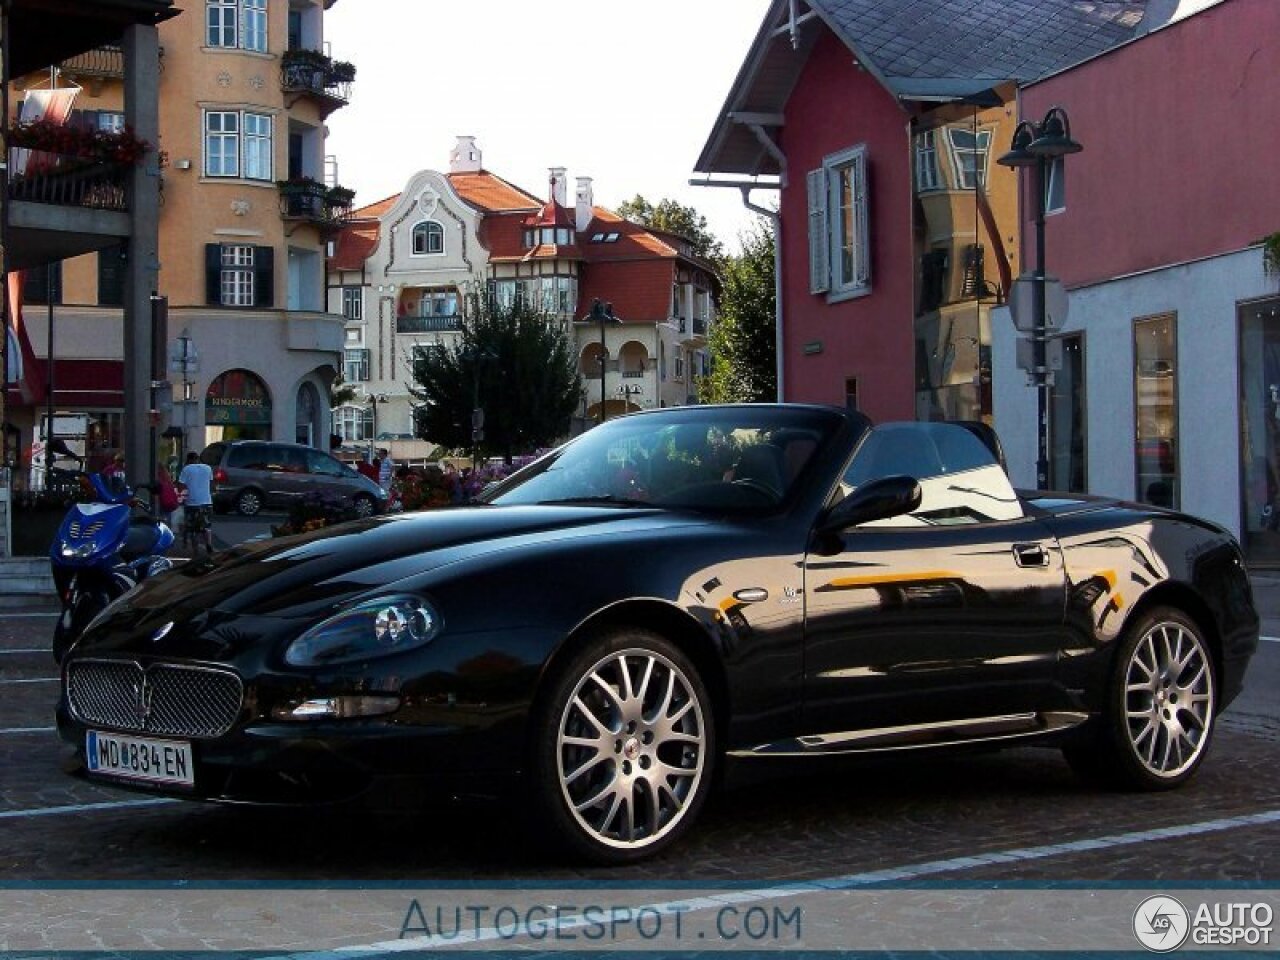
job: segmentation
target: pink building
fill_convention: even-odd
[[[1280,154],[1280,127],[1274,120],[1280,88],[1280,5],[1271,0],[1227,0],[1022,89],[1020,117],[1038,121],[1052,105],[1064,108],[1083,151],[1067,157],[1050,178],[1046,232],[1047,270],[1064,281],[1070,296],[1050,414],[1052,475],[1084,480],[1077,488],[1175,506],[1212,518],[1242,535],[1253,562],[1280,561],[1280,304],[1276,277],[1265,270],[1262,239],[1280,232],[1280,196],[1271,159]],[[1018,481],[1029,484],[1035,448],[1034,396],[1014,367],[1014,334],[1001,310],[993,323],[996,419]],[[1023,259],[1034,258],[1033,205],[1023,203]]]

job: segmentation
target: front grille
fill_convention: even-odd
[[[67,687],[68,700],[72,715],[85,724],[123,730],[193,738],[210,738],[222,735],[233,725],[241,710],[243,686],[239,676],[227,670],[159,663],[145,668],[132,661],[89,660],[73,662],[68,668]]]

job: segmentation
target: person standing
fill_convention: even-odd
[[[125,466],[125,458],[123,453],[116,453],[112,460],[100,473],[106,487],[112,494],[118,496],[127,492],[127,486]]]
[[[212,552],[212,485],[213,475],[211,467],[201,461],[195,452],[190,452],[178,479],[178,486],[187,492],[184,510],[185,535],[203,541],[207,554]]]
[[[378,484],[386,491],[390,493],[395,472],[396,465],[387,448],[378,448]]]

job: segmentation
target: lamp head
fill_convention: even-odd
[[[1028,148],[1036,139],[1039,133],[1035,124],[1029,121],[1020,121],[1016,127],[1012,138],[1010,150],[997,159],[998,164],[1011,168],[1028,167],[1036,165],[1039,161],[1038,157],[1030,152]]]
[[[1051,159],[1079,152],[1083,149],[1082,145],[1071,137],[1068,116],[1063,108],[1055,106],[1049,110],[1039,128],[1039,135],[1027,148],[1027,152],[1037,157]]]

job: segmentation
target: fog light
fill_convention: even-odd
[[[349,718],[379,716],[393,712],[400,707],[400,697],[390,696],[342,696],[308,700],[296,705],[279,705],[273,711],[273,716],[280,720],[344,719]]]

